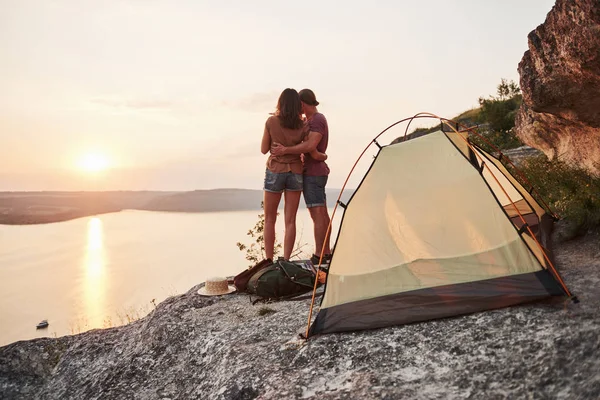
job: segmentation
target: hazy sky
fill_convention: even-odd
[[[110,190],[114,189],[185,190],[230,187],[261,189],[266,158],[260,152],[260,141],[267,116],[274,109],[279,93],[286,87],[313,89],[330,124],[330,187],[340,187],[357,156],[376,134],[395,121],[424,110],[448,118],[477,105],[478,97],[491,95],[502,77],[518,81],[517,65],[527,48],[527,34],[541,24],[554,4],[554,0],[324,1],[287,2],[283,1],[121,0],[0,0],[0,190]],[[111,168],[103,173],[84,172],[79,164],[90,154],[105,159]],[[386,143],[404,132],[397,129],[381,139]]]

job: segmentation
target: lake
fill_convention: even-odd
[[[147,315],[161,301],[170,296],[183,293],[212,276],[229,276],[237,274],[250,264],[236,245],[237,241],[248,244],[252,241],[246,234],[257,223],[259,211],[218,212],[212,213],[168,213],[126,210],[121,212],[44,225],[12,226],[0,225],[0,347],[18,340],[79,333],[87,330],[121,325]],[[297,239],[306,244],[303,249],[306,257],[312,252],[314,244],[312,223],[307,209],[299,209],[297,224]],[[333,224],[332,243],[335,239],[342,212],[339,208]],[[283,238],[283,213],[277,220],[277,239]],[[47,329],[36,330],[36,324],[46,318],[50,324]]]

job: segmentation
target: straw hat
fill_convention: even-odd
[[[203,287],[198,290],[198,294],[205,296],[212,296],[228,294],[233,292],[237,289],[232,285],[228,285],[227,279],[220,277],[215,277],[211,278],[208,278]]]

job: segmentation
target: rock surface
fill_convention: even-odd
[[[529,49],[524,55],[519,65],[520,84],[523,95],[523,104],[517,116],[516,127],[517,134],[524,143],[540,149],[550,158],[559,157],[567,162],[574,163],[596,174],[600,173],[600,0],[557,0],[555,5],[549,13],[545,22],[528,35]]]
[[[590,234],[578,241],[564,243],[556,249],[557,264],[570,288],[582,300],[579,305],[539,303],[479,313],[461,317],[355,333],[322,335],[305,343],[297,340],[297,333],[305,328],[310,300],[251,305],[248,296],[239,294],[207,298],[196,294],[197,286],[185,294],[167,299],[145,318],[125,326],[53,339],[40,339],[19,342],[0,348],[0,398],[73,399],[309,399],[401,399],[522,398],[595,399],[600,397],[600,234]]]
[[[527,146],[522,146],[520,147],[511,149],[501,150],[505,157],[506,156],[518,167],[522,165],[525,160],[529,160],[533,157],[538,156],[543,153],[537,149]],[[494,154],[496,157],[497,155],[495,152]]]

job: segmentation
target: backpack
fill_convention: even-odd
[[[240,273],[234,277],[233,283],[236,288],[238,292],[245,292],[246,290],[249,279],[256,273],[261,270],[272,265],[273,261],[270,259],[265,259],[248,269]]]
[[[261,297],[269,299],[282,299],[294,297],[309,292],[313,290],[315,282],[315,274],[291,262],[281,259],[274,263],[257,271],[249,280],[246,288],[246,292]]]

